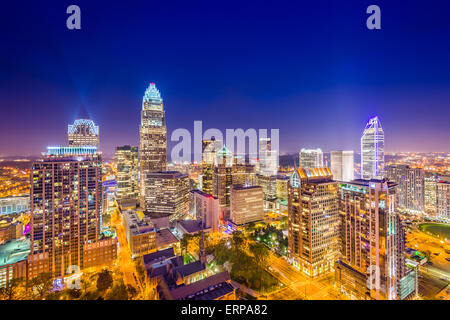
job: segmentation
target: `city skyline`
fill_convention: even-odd
[[[1,21],[2,29],[17,30],[14,36],[7,33],[4,42],[10,50],[1,52],[0,103],[2,114],[0,136],[0,156],[17,155],[38,155],[49,145],[64,145],[64,136],[55,133],[65,131],[67,124],[73,123],[81,106],[85,107],[93,121],[101,128],[100,150],[110,157],[118,145],[138,145],[139,137],[135,129],[139,121],[142,94],[150,82],[156,82],[164,96],[167,122],[169,151],[174,144],[170,140],[170,133],[177,128],[185,128],[191,131],[195,120],[203,120],[205,128],[280,128],[280,153],[296,153],[302,148],[321,148],[325,150],[358,150],[362,124],[375,115],[381,118],[387,137],[386,152],[444,152],[450,149],[445,120],[450,114],[448,43],[446,33],[450,27],[444,9],[430,6],[430,15],[422,16],[422,11],[414,0],[408,7],[380,0],[379,5],[383,7],[383,28],[377,33],[370,33],[365,27],[365,5],[350,1],[344,4],[318,2],[311,5],[286,3],[262,6],[248,4],[235,11],[233,2],[225,5],[197,3],[193,5],[139,4],[120,13],[114,8],[83,2],[83,28],[76,34],[58,26],[66,19],[64,5],[33,4],[24,12],[15,4],[6,4],[10,15]],[[109,17],[124,19],[119,31]],[[25,19],[36,27],[29,29],[19,24]],[[22,47],[26,44],[37,54],[31,56]],[[153,11],[152,19],[146,19],[144,12]],[[209,31],[203,30],[204,23],[208,23]],[[152,42],[141,41],[150,35]],[[173,26],[173,15],[179,17]],[[196,20],[199,16],[208,17],[201,21]],[[49,17],[44,24],[40,18]],[[417,25],[416,16],[422,17]]]

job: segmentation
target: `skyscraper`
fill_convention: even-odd
[[[147,88],[143,97],[141,114],[140,137],[140,146],[139,150],[140,154],[140,167],[141,177],[143,177],[145,172],[151,172],[166,171],[167,167],[167,157],[166,153],[167,149],[167,134],[165,122],[165,112],[163,108],[163,100],[158,89],[156,88],[155,83],[150,83],[149,87]]]
[[[88,119],[76,119],[72,125],[68,125],[68,140],[69,146],[92,146],[99,147],[99,126],[96,126],[92,120]]]
[[[118,200],[129,199],[138,199],[139,190],[138,185],[138,147],[128,145],[123,146],[118,146],[116,149],[117,171],[117,190],[116,197]]]
[[[436,201],[437,217],[442,220],[446,222],[450,222],[450,177],[440,177],[436,185]]]
[[[354,151],[344,151],[340,150],[338,151],[331,151],[330,154],[331,160],[331,164],[330,168],[333,175],[333,179],[337,181],[350,181],[354,179]]]
[[[300,168],[292,174],[289,187],[288,216],[288,249],[289,257],[292,258],[294,266],[310,277],[315,277],[332,271],[334,263],[338,256],[339,251],[338,240],[339,233],[338,224],[339,220],[338,209],[338,183],[332,180],[332,176],[331,171],[327,168],[320,168],[308,169]]]
[[[357,299],[393,300],[399,299],[398,291],[400,287],[399,281],[405,275],[404,238],[404,231],[398,214],[395,209],[395,202],[396,184],[382,180],[355,180],[349,183],[343,183],[339,184],[340,214],[340,231],[341,247],[340,258],[335,265],[335,272],[338,288]]]
[[[424,212],[425,206],[424,170],[421,168],[412,168],[407,165],[390,165],[385,168],[386,177],[391,181],[398,184],[396,195],[396,204],[397,208],[401,208],[407,211],[416,212]]]
[[[384,167],[384,132],[379,119],[377,116],[370,119],[367,123],[361,138],[361,177],[366,180],[382,178]]]
[[[233,184],[245,184],[246,178],[246,165],[235,163],[233,155],[230,150],[223,146],[222,149],[218,150],[216,154],[213,176],[213,195],[219,199],[219,204],[221,208],[221,212],[223,212],[225,208],[229,208],[230,204],[230,189]]]
[[[437,193],[437,187],[438,177],[436,173],[432,172],[425,172],[424,182],[424,186],[425,210],[428,214],[432,214],[432,215],[436,213]]]
[[[202,192],[212,195],[213,193],[213,175],[215,159],[216,155],[216,151],[220,149],[221,145],[221,141],[216,141],[214,137],[210,140],[202,140]]]
[[[64,276],[69,266],[76,265],[81,269],[112,262],[116,256],[116,243],[114,238],[100,240],[100,220],[102,201],[102,189],[101,156],[93,146],[83,146],[79,147],[48,147],[47,152],[42,161],[33,162],[31,173],[31,250],[29,258],[29,274],[30,278],[37,275],[41,272],[51,272],[55,277]]]
[[[300,167],[305,169],[320,168],[324,167],[323,157],[323,153],[321,149],[320,148],[316,149],[307,149],[303,148],[299,153],[299,165]]]
[[[273,175],[277,175],[278,171],[278,150],[273,150],[271,138],[259,138],[259,157],[260,161],[259,168],[259,174],[268,176]]]
[[[147,172],[144,177],[145,193],[143,194],[144,202],[144,206],[143,207],[150,216],[153,217],[169,216],[172,221],[180,218],[189,213],[189,176],[176,171],[168,171],[166,172]]]

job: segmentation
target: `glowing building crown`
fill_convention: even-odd
[[[95,124],[92,120],[88,119],[76,119],[73,125],[69,125],[68,128],[68,132],[69,134],[73,134],[77,132],[78,127],[83,126],[88,126],[90,134],[98,135],[99,127],[95,125]]]
[[[156,88],[155,83],[152,82],[146,90],[144,95],[143,98],[143,104],[147,103],[145,102],[152,103],[162,103],[163,101],[161,97],[161,95],[158,89]]]

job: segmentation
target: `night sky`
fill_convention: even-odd
[[[359,150],[360,136],[368,117],[379,115],[385,132],[387,151],[450,151],[450,1],[358,0],[259,1],[241,0],[180,1],[176,0],[140,1],[25,1],[15,0],[2,3],[0,14],[0,155],[35,155],[45,150],[46,145],[67,144],[67,125],[73,122],[82,104],[100,128],[101,150],[107,155],[113,154],[116,145],[137,144],[142,96],[149,83],[154,81],[163,95],[169,136],[175,128],[193,129],[193,120],[203,120],[203,128],[280,128],[281,152],[296,152],[303,147],[320,147],[324,150],[341,149]],[[81,30],[67,30],[66,7],[75,3],[81,7]],[[381,6],[381,30],[368,30],[366,9],[371,3]]]

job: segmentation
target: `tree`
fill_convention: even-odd
[[[184,251],[186,254],[189,241],[190,235],[186,233],[187,234],[184,234],[180,241],[181,251],[182,256]]]
[[[126,287],[128,295],[131,299],[137,296],[138,292],[136,288],[129,284]]]
[[[267,264],[268,256],[268,252],[269,254],[268,248],[264,245],[260,243],[254,243],[250,245],[250,250],[252,253],[255,259],[256,265],[257,263],[258,270],[260,277],[259,276],[260,282],[260,289],[262,285],[262,279],[263,271]]]
[[[237,251],[241,251],[243,248],[244,242],[244,238],[241,232],[237,231],[234,231],[232,234],[232,238],[233,248]]]
[[[99,292],[103,292],[105,291],[113,285],[113,279],[110,271],[106,269],[104,269],[99,273],[98,274],[97,281],[96,285]]]
[[[30,284],[31,284],[32,291],[36,293],[37,298],[43,300],[46,295],[50,293],[53,288],[53,280],[52,273],[50,272],[43,272],[31,280]]]
[[[21,278],[15,278],[9,281],[8,281],[5,287],[0,288],[0,296],[2,300],[14,300],[17,294],[17,289],[21,286],[23,285],[23,279]]]
[[[128,300],[128,295],[127,288],[124,284],[123,280],[121,278],[111,289],[107,294],[105,298],[107,300]]]

